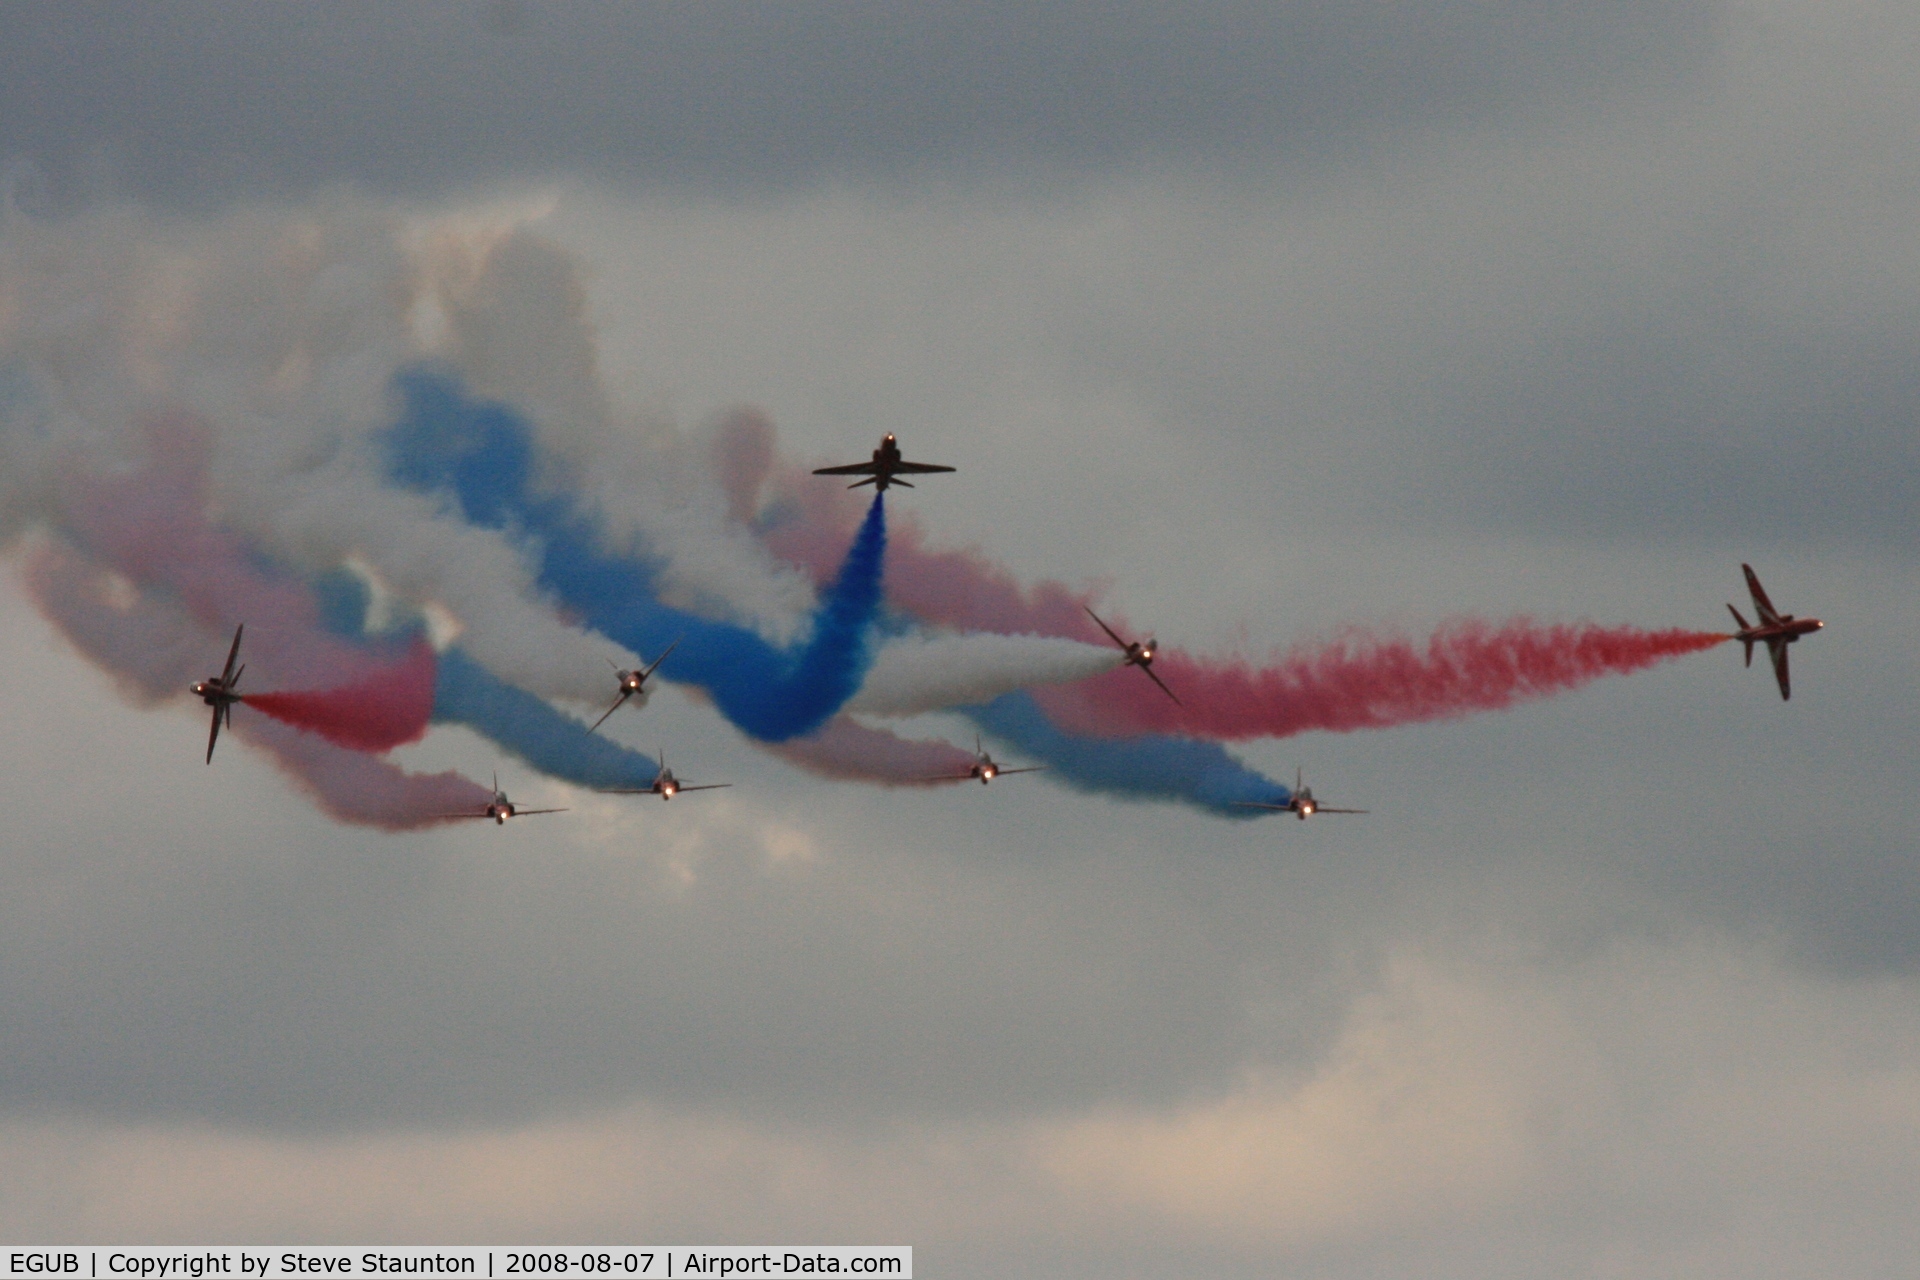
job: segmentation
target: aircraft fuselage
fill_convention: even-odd
[[[1788,614],[1778,623],[1743,629],[1737,632],[1735,638],[1750,646],[1755,643],[1795,643],[1800,637],[1824,628],[1820,619],[1797,619]]]
[[[224,681],[216,677],[190,685],[190,691],[199,697],[205,705],[216,708],[236,702],[244,701],[244,697],[231,690]]]

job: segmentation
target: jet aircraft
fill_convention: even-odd
[[[1734,637],[1744,643],[1746,664],[1750,668],[1755,643],[1762,642],[1767,648],[1783,700],[1790,699],[1788,646],[1804,635],[1823,628],[1823,623],[1817,619],[1797,619],[1791,614],[1782,615],[1775,609],[1751,567],[1743,563],[1743,570],[1758,617],[1758,625],[1750,626],[1730,602],[1728,606],[1740,628]]]
[[[1177,704],[1183,705],[1178,698],[1151,669],[1157,647],[1157,641],[1151,637],[1144,643],[1136,641],[1125,641],[1097,616],[1089,607],[1083,606],[1092,618],[1125,654],[1125,664],[1137,666]]]
[[[511,817],[540,815],[568,811],[563,808],[538,809],[532,810],[520,809],[511,802],[505,792],[499,788],[497,772],[493,775],[494,796],[483,811],[441,815],[446,820],[469,819],[490,819],[503,826],[507,818]]]
[[[590,732],[597,730],[613,713],[631,697],[643,691],[645,682],[677,646],[680,641],[676,639],[653,663],[639,670],[627,670],[619,668],[609,660],[609,665],[615,668],[619,691],[618,697],[606,713],[590,727]]]
[[[221,674],[190,685],[190,690],[212,709],[212,718],[205,762],[210,763],[223,721],[230,727],[232,704],[245,700],[236,690],[244,668],[244,663],[236,670],[235,663],[245,625],[240,623],[236,630],[227,660]]]
[[[967,773],[939,775],[928,781],[966,780],[978,779],[985,786],[998,777],[1045,770],[1046,766],[1034,766],[1015,769],[1004,768],[992,759],[990,755],[981,745],[980,738],[976,736],[976,761]]]
[[[1303,770],[1296,770],[1296,786],[1287,804],[1280,805],[1241,801],[1233,802],[1239,807],[1250,807],[1273,811],[1292,812],[1302,821],[1317,813],[1366,814],[1367,810],[1325,807],[1318,802],[1303,781]]]
[[[660,769],[654,781],[648,788],[628,789],[603,789],[602,794],[658,794],[663,800],[670,801],[677,793],[729,787],[733,784],[708,784],[691,786],[681,783],[666,765],[663,750],[660,754]]]
[[[873,484],[878,492],[883,492],[892,484],[910,488],[915,486],[899,477],[903,474],[954,472],[956,468],[943,465],[918,463],[903,460],[896,438],[892,433],[887,433],[872,454],[871,461],[816,469],[814,475],[864,475],[868,477],[847,487],[852,488]]]

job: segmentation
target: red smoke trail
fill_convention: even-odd
[[[1518,617],[1500,624],[1468,619],[1445,624],[1424,642],[1352,629],[1321,645],[1297,647],[1259,668],[1243,659],[1207,660],[1162,647],[1154,667],[1185,705],[1170,700],[1137,672],[1122,669],[1075,683],[1035,689],[1034,696],[1060,727],[1080,734],[1172,733],[1214,739],[1281,737],[1311,730],[1349,731],[1457,717],[1574,689],[1603,676],[1629,673],[1723,642],[1723,633],[1535,623]],[[1046,581],[1027,588],[977,550],[929,550],[923,530],[909,518],[894,521],[885,578],[889,603],[926,622],[962,628],[1063,636],[1096,644],[1110,644],[1084,611],[1093,594]],[[750,462],[721,470],[732,513],[760,523],[769,549],[821,579],[859,518],[858,501],[773,456],[770,425],[757,415],[742,414],[723,426],[715,450],[737,447]],[[1125,636],[1124,620],[1114,613],[1107,618]]]
[[[179,600],[202,625],[231,638],[234,626],[245,623],[246,688],[334,687],[367,678],[392,658],[329,634],[320,623],[318,603],[305,583],[263,567],[239,538],[208,520],[207,478],[211,457],[211,431],[203,421],[179,412],[152,416],[144,423],[148,456],[138,471],[121,477],[102,474],[87,460],[76,459],[61,483],[58,525],[92,558],[138,584],[158,587]]]
[[[114,675],[123,694],[142,706],[180,698],[190,680],[204,675],[208,652],[218,656],[229,637],[199,625],[178,602],[129,587],[114,571],[63,546],[43,545],[30,552],[23,567],[28,589],[43,612],[84,655]],[[236,716],[233,733],[266,750],[275,762],[337,820],[394,831],[433,825],[453,814],[478,812],[491,800],[492,791],[453,772],[430,775],[409,774],[387,761],[332,745],[308,733],[243,714]],[[181,746],[197,759],[206,719],[195,706],[195,731]]]
[[[1445,624],[1424,642],[1352,629],[1326,644],[1298,647],[1259,668],[1243,660],[1204,661],[1173,650],[1163,651],[1154,668],[1182,699],[1177,705],[1136,672],[1123,670],[1069,685],[1036,690],[1034,696],[1062,728],[1081,734],[1173,733],[1219,740],[1288,736],[1312,730],[1343,732],[1454,718],[1572,690],[1603,676],[1628,674],[1726,641],[1721,633],[1597,626],[1591,623],[1543,624],[1517,617],[1498,625],[1468,618]]]
[[[249,693],[244,704],[277,720],[314,733],[338,745],[359,751],[378,753],[421,739],[427,731],[434,699],[436,660],[430,645],[417,637],[401,662],[383,668],[350,685],[323,691]]]

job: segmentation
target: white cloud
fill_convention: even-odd
[[[1226,1091],[1163,1105],[1115,1104],[958,1124],[834,1128],[647,1105],[503,1128],[302,1137],[195,1125],[17,1118],[0,1129],[0,1228],[16,1239],[651,1240],[843,1240],[916,1243],[928,1262],[955,1251],[1013,1269],[1037,1245],[1094,1260],[1117,1248],[1165,1275],[1248,1274],[1315,1261],[1330,1273],[1367,1274],[1406,1251],[1427,1256],[1439,1274],[1530,1275],[1540,1259],[1564,1274],[1767,1276],[1874,1272],[1920,1241],[1901,1189],[1920,1175],[1920,1037],[1911,984],[1818,981],[1779,967],[1761,951],[1708,940],[1615,945],[1567,967],[1403,949],[1373,991],[1354,1002],[1331,1052],[1304,1072],[1251,1069]],[[1091,1261],[1057,1273],[1101,1274]]]

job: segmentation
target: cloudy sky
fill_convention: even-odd
[[[36,535],[17,520],[0,602],[0,802],[0,1233],[22,1240],[909,1242],[923,1276],[1920,1276],[1920,763],[1920,12],[1896,3],[1654,0],[1590,3],[579,6],[578,4],[0,5],[0,239],[77,247],[70,267],[0,296],[0,347],[100,237],[203,245],[260,220],[386,219],[410,236],[534,234],[584,281],[596,377],[624,422],[694,434],[743,404],[763,410],[797,458],[855,458],[885,429],[960,473],[903,496],[940,544],[978,546],[1025,578],[1088,583],[1171,644],[1256,653],[1357,622],[1422,629],[1463,612],[1719,628],[1750,560],[1783,608],[1828,621],[1795,655],[1791,703],[1728,647],[1504,714],[1391,731],[1246,744],[1247,760],[1369,816],[1243,823],[1073,793],[1037,777],[922,794],[820,782],[754,750],[704,704],[669,689],[613,732],[738,786],[666,807],[614,802],[540,779],[465,730],[439,728],[406,762],[487,776],[571,814],[494,829],[384,835],[332,824],[243,743],[202,766],[197,706],[134,707],[35,610],[16,566]]]

